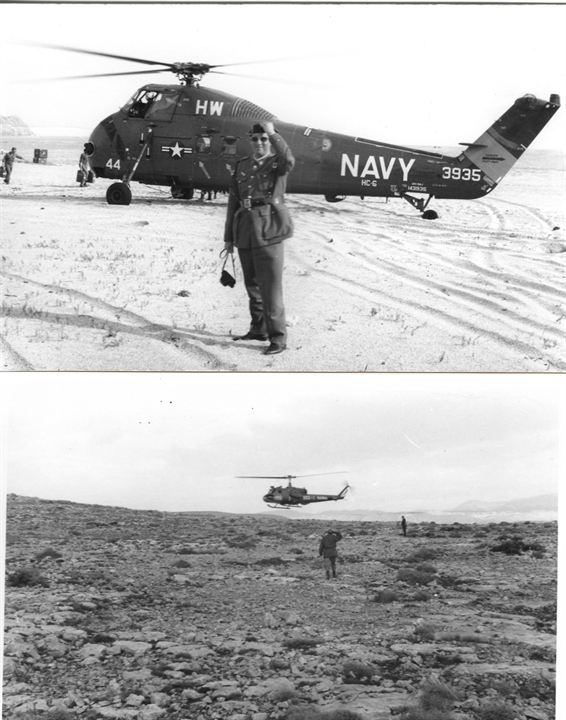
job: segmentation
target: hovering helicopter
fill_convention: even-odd
[[[300,488],[292,485],[292,480],[302,477],[311,477],[319,475],[336,474],[334,473],[318,473],[309,475],[256,476],[236,476],[240,478],[267,479],[281,479],[289,481],[287,486],[271,486],[267,493],[263,496],[263,500],[272,508],[290,509],[291,506],[301,506],[313,503],[342,500],[346,495],[349,489],[348,483],[338,494],[309,494],[306,488]]]
[[[474,199],[491,193],[561,105],[559,95],[553,93],[547,101],[528,94],[516,100],[507,111],[474,141],[459,143],[465,148],[455,156],[410,148],[279,121],[272,113],[243,98],[199,85],[206,73],[232,74],[218,69],[230,66],[188,62],[171,63],[42,43],[49,48],[130,61],[152,67],[146,70],[74,76],[80,78],[171,72],[177,76],[179,84],[148,84],[138,89],[120,109],[103,120],[92,132],[85,149],[95,176],[115,180],[107,189],[106,198],[109,204],[129,205],[132,197],[130,182],[170,186],[173,197],[191,199],[196,190],[229,190],[235,161],[249,153],[248,130],[253,121],[271,120],[292,149],[296,163],[286,186],[289,193],[323,195],[328,202],[338,202],[348,196],[403,198],[430,220],[438,216],[434,210],[425,210],[431,199]]]

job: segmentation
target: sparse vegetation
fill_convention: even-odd
[[[385,589],[380,591],[373,596],[373,601],[377,603],[390,603],[394,602],[399,601],[399,595],[394,591],[387,589]]]
[[[414,632],[415,636],[420,640],[433,640],[437,631],[436,627],[429,623],[424,623],[416,626]]]
[[[435,559],[437,556],[437,552],[430,548],[423,547],[417,550],[410,555],[406,558],[406,562],[411,563],[419,563],[421,562]]]
[[[220,720],[220,716],[307,720],[361,720],[392,698],[393,720],[507,720],[510,707],[520,719],[530,707],[550,719],[554,711],[554,649],[549,635],[556,626],[556,524],[548,531],[540,524],[486,527],[480,548],[472,526],[457,526],[465,540],[452,544],[453,530],[413,523],[417,546],[397,535],[395,523],[364,526],[353,522],[341,525],[345,561],[337,582],[327,582],[317,553],[319,539],[327,524],[319,520],[185,513],[159,513],[69,504],[63,514],[38,500],[8,501],[8,529],[14,537],[5,554],[9,573],[29,564],[45,575],[53,588],[6,588],[6,690],[9,704],[5,720],[16,720],[17,683],[27,683],[25,694],[33,698],[19,714],[22,720],[48,720],[54,705],[74,713],[53,720],[97,720],[112,701],[112,713],[144,716],[147,705],[157,704],[161,717],[182,720],[195,712],[205,720]],[[491,554],[488,548],[517,535],[531,548],[524,561]],[[518,616],[528,626],[531,643],[513,635],[515,624],[493,619]],[[427,576],[428,586],[397,581],[398,572]],[[479,673],[457,672],[474,657],[489,670]],[[111,527],[122,533],[122,541],[109,547],[103,540]],[[251,551],[236,546],[251,536],[258,543]],[[538,544],[549,549],[541,560],[532,561]],[[65,563],[48,551],[39,563],[36,558],[47,550],[63,551]],[[428,683],[417,693],[423,677],[436,678],[440,687]],[[409,563],[402,555],[415,548],[418,558]],[[423,531],[434,530],[437,537],[425,542]],[[82,534],[71,539],[70,529],[79,527]],[[465,582],[465,596],[453,590]],[[47,674],[51,695],[43,694]],[[50,634],[32,632],[45,625]],[[274,682],[288,678],[297,684]],[[39,701],[37,714],[31,702]]]
[[[301,637],[295,637],[293,638],[289,638],[284,641],[284,647],[291,649],[310,649],[315,647],[319,644],[319,640],[313,638]]]
[[[39,562],[43,559],[48,558],[57,559],[62,557],[62,554],[56,550],[52,548],[47,548],[40,552],[35,556],[35,560]]]
[[[39,586],[48,587],[50,582],[40,573],[39,569],[33,566],[26,566],[7,576],[7,585],[14,587]]]
[[[345,683],[370,683],[373,677],[376,673],[376,669],[371,665],[357,661],[351,660],[344,663],[342,670],[343,679]]]
[[[341,709],[324,712],[313,706],[300,706],[290,710],[286,716],[286,720],[363,720],[362,715],[347,709]]]
[[[455,692],[447,685],[438,681],[428,681],[423,687],[420,699],[420,703],[425,710],[437,710],[446,711],[452,708],[453,704],[457,699]]]
[[[435,579],[435,575],[430,573],[423,572],[410,568],[401,568],[398,573],[397,578],[399,581],[404,582],[410,585],[427,585]]]
[[[478,720],[515,720],[517,714],[515,709],[511,706],[503,702],[497,701],[484,703],[480,708],[478,714]]]
[[[230,548],[235,548],[245,550],[254,549],[257,545],[257,540],[254,538],[244,534],[237,534],[232,537],[229,536],[224,538],[225,544]]]

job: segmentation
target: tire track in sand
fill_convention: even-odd
[[[226,338],[215,336],[210,333],[173,328],[164,324],[154,323],[143,316],[77,290],[62,287],[52,284],[39,282],[16,274],[0,271],[0,275],[10,280],[53,294],[78,300],[89,304],[100,312],[102,316],[71,312],[52,312],[48,310],[28,306],[25,299],[18,308],[18,303],[14,302],[9,306],[5,301],[0,309],[0,316],[25,320],[37,320],[53,324],[87,329],[104,330],[115,335],[119,333],[158,341],[175,348],[184,357],[192,356],[192,361],[201,366],[219,370],[232,368],[232,366],[222,362],[214,352],[201,346],[227,346]],[[22,362],[30,364],[26,359],[18,355]]]
[[[439,323],[461,333],[464,329],[476,335],[484,335],[500,345],[536,357],[545,356],[553,367],[565,370],[564,353],[552,353],[552,348],[564,343],[565,335],[555,324],[560,315],[556,304],[564,300],[564,293],[554,285],[525,278],[515,273],[502,274],[494,261],[486,261],[485,249],[466,245],[462,250],[460,228],[442,227],[441,234],[450,240],[464,256],[452,256],[436,248],[439,242],[438,226],[426,230],[426,239],[421,227],[416,225],[414,217],[394,225],[382,213],[377,235],[349,223],[331,239],[324,231],[310,230],[306,233],[312,244],[310,251],[293,253],[295,260],[312,273],[352,294],[373,300],[377,298],[394,309],[408,309],[422,320]],[[498,232],[510,232],[504,213],[494,212],[492,205],[481,210],[488,215],[489,232],[496,240]],[[329,253],[338,256],[340,271],[325,268],[320,257],[314,259],[313,255]],[[525,314],[524,309],[532,310],[534,306],[555,317],[543,318]],[[481,252],[485,265],[466,259],[465,254]],[[385,279],[386,291],[376,286],[375,275]],[[482,227],[470,230],[481,237]],[[501,301],[510,306],[502,308]]]

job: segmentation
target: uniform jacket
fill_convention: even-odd
[[[319,548],[319,555],[326,557],[337,557],[337,542],[342,539],[341,533],[337,531],[333,531],[324,534],[321,540]]]
[[[10,150],[4,155],[3,162],[5,167],[13,167],[16,158],[22,160],[20,159],[24,159],[14,151]]]
[[[284,202],[284,197],[288,173],[292,170],[295,160],[286,142],[277,132],[269,137],[275,154],[268,157],[260,164],[250,156],[244,157],[237,163],[232,176],[232,185],[229,196],[224,238],[224,242],[233,242],[237,248],[261,247],[278,243],[292,235],[293,225],[289,212]],[[244,204],[252,206],[248,208],[243,207]]]

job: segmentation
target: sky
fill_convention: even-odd
[[[81,74],[138,70],[147,67],[123,61],[41,48],[28,43],[45,42],[166,62],[191,61],[213,64],[254,63],[226,69],[256,76],[252,78],[208,74],[203,84],[253,101],[288,122],[399,144],[449,146],[474,140],[520,96],[528,92],[547,99],[554,92],[566,97],[566,48],[560,31],[566,24],[566,5],[370,5],[145,4],[42,4],[0,4],[0,85],[2,114],[19,116],[34,129],[54,135],[63,127],[86,137],[99,121],[116,110],[145,82],[176,82],[167,74],[35,83],[28,80]],[[532,148],[566,149],[566,112],[559,112],[534,142]]]
[[[335,473],[296,481],[313,492],[338,492],[347,481],[354,490],[341,504],[342,509],[375,509],[394,512],[452,508],[468,499],[503,500],[557,492],[559,478],[564,476],[566,378],[557,375],[359,374],[258,374],[48,373],[0,374],[0,390],[3,396],[2,441],[3,473],[7,491],[21,495],[134,508],[173,511],[218,511],[252,513],[267,510],[261,498],[271,483],[267,480],[237,479],[236,475],[291,475]]]

